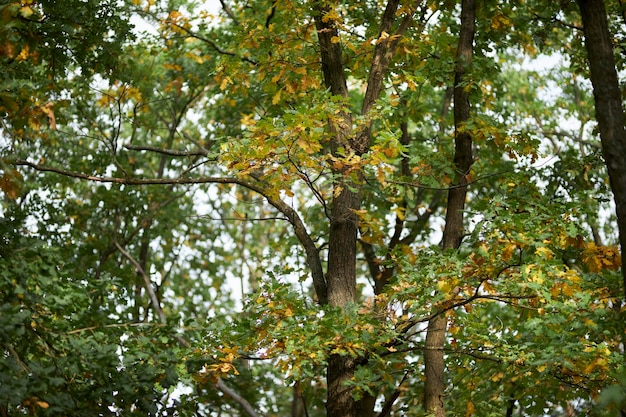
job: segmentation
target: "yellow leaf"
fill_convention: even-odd
[[[502,379],[504,375],[504,373],[502,372],[500,372],[492,376],[491,380],[494,382],[496,382]]]
[[[220,90],[224,91],[230,82],[231,82],[230,77],[224,77],[221,82],[220,85]]]
[[[473,415],[475,411],[475,407],[472,401],[471,400],[467,402],[466,407],[466,417],[469,417]]]
[[[29,48],[27,44],[21,51],[15,59],[17,60],[15,61],[21,62],[25,61],[30,55]]]
[[[240,123],[244,126],[252,126],[256,124],[255,118],[254,120],[255,115],[251,113],[252,114],[244,114],[242,115]]]
[[[549,248],[545,247],[539,247],[535,250],[535,254],[547,260],[552,259],[554,255],[554,254]]]
[[[280,101],[282,90],[280,90],[273,96],[272,100],[272,104],[275,105]]]
[[[40,107],[40,109],[48,118],[49,125],[51,130],[56,130],[57,126],[56,125],[56,119],[54,113],[52,109],[53,104],[49,102],[44,105]]]
[[[327,22],[333,20],[338,20],[340,17],[339,13],[334,9],[332,10],[331,10],[322,16],[322,20],[323,22]]]
[[[31,7],[27,6],[26,6],[19,8],[19,14],[24,18],[29,18],[32,14],[33,16],[34,12]]]
[[[510,26],[510,20],[505,16],[501,14],[497,14],[492,18],[491,27],[496,30],[498,30],[506,28],[506,27]]]
[[[310,154],[314,153],[318,151],[322,148],[322,145],[318,142],[313,142],[305,139],[301,137],[296,142],[301,149],[308,154]]]
[[[174,20],[175,20],[183,15],[183,14],[176,10],[174,10],[169,13],[169,19]]]
[[[331,43],[338,43],[340,42],[340,38],[337,36],[333,36],[331,39]]]
[[[515,252],[518,247],[516,244],[510,243],[503,249],[503,250],[501,255],[502,259],[506,262],[510,261],[514,252]]]
[[[445,294],[450,293],[456,288],[458,283],[458,279],[456,278],[449,278],[447,279],[440,279],[436,284],[437,288],[443,293]]]
[[[400,98],[398,94],[392,93],[390,96],[390,105],[394,107],[398,105],[400,102]]]
[[[166,69],[168,69],[176,71],[181,71],[182,69],[181,65],[175,64],[164,63],[162,66]]]

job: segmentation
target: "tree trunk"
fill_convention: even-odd
[[[473,161],[472,150],[472,138],[470,133],[465,129],[464,124],[469,120],[470,114],[469,92],[465,85],[465,74],[471,67],[475,26],[475,0],[462,0],[461,25],[456,60],[454,92],[455,153],[454,158],[456,172],[455,187],[449,188],[445,227],[443,237],[443,250],[455,249],[460,246],[464,231],[463,222],[463,212],[467,190],[468,176]],[[440,312],[429,321],[424,350],[425,372],[425,382],[424,399],[426,411],[437,417],[445,417],[444,395],[445,391],[445,372],[444,349],[447,324],[445,312]],[[440,308],[436,306],[435,311]]]
[[[358,220],[354,210],[359,209],[361,197],[356,184],[351,184],[349,177],[341,172],[335,172],[336,178],[334,185],[334,198],[331,206],[328,254],[328,268],[326,277],[328,305],[342,308],[347,304],[355,301],[356,289],[356,249]],[[348,97],[347,85],[342,63],[340,43],[332,41],[338,37],[338,32],[333,21],[322,17],[330,11],[326,6],[320,6],[316,16],[316,27],[318,34],[322,67],[325,83],[333,95]],[[327,374],[327,395],[326,408],[328,417],[356,417],[356,403],[352,396],[352,389],[343,383],[354,375],[354,358],[335,354],[328,357]],[[330,122],[330,128],[333,134],[331,150],[335,155],[339,149],[344,148],[348,153],[351,149],[352,125],[351,115],[346,111],[340,113],[335,122]]]
[[[361,180],[359,174],[349,173],[344,168],[334,170],[333,198],[330,214],[330,225],[328,251],[328,270],[326,276],[327,297],[329,305],[342,308],[356,300],[356,260],[357,254],[358,220],[356,212],[361,206]],[[407,30],[412,20],[412,13],[405,14],[393,36],[388,36],[396,19],[400,0],[388,0],[385,10],[382,16],[378,42],[374,49],[367,87],[361,110],[362,115],[367,115],[373,107],[382,90],[389,64],[398,44],[400,36]],[[320,50],[321,63],[325,84],[332,94],[348,98],[347,82],[343,67],[341,45],[335,20],[329,18],[332,2],[315,2],[315,22]],[[328,417],[358,417],[366,405],[375,403],[370,398],[360,403],[352,398],[352,389],[343,384],[353,376],[357,361],[350,356],[332,355],[328,359],[327,376],[328,391],[326,408]],[[329,124],[332,134],[331,151],[336,158],[343,158],[342,153],[361,155],[369,151],[371,131],[371,126],[368,122],[355,133],[352,126],[352,116],[347,108],[338,113]]]
[[[626,141],[625,118],[622,106],[622,101],[613,52],[613,47],[607,21],[605,5],[603,0],[577,0],[581,12],[592,85],[594,93],[596,118],[600,134],[603,154],[608,171],[611,186],[614,196],[618,225],[620,246],[623,253],[626,248],[626,159]],[[622,257],[622,269],[624,297],[626,300],[626,273],[624,257]]]
[[[306,405],[304,399],[300,384],[300,381],[296,381],[293,388],[293,392],[291,410],[291,417],[306,417],[307,415]]]
[[[626,248],[626,162],[624,158],[626,154],[626,135],[625,120],[619,83],[615,64],[611,35],[608,28],[606,10],[604,0],[577,0],[582,19],[589,64],[590,76],[593,88],[595,103],[595,113],[601,140],[603,156],[605,160],[616,207],[620,246],[622,254],[622,285],[624,301],[626,302],[626,261],[623,255]],[[626,407],[621,410],[621,416],[626,416]],[[626,336],[622,336],[622,343],[626,342]]]

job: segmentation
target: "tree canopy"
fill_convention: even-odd
[[[626,283],[620,248],[626,246],[626,139],[623,115],[626,11],[620,0],[536,1],[458,0],[261,1],[239,0],[23,0],[0,4],[0,197],[0,416],[329,416],[612,416],[626,413],[625,325]]]

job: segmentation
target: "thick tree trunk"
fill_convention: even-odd
[[[616,70],[611,37],[608,27],[606,10],[604,0],[577,0],[581,13],[589,62],[590,76],[594,93],[596,118],[601,139],[603,155],[605,160],[615,201],[620,243],[622,254],[626,248],[626,137],[625,120],[619,83]],[[622,256],[623,292],[626,301],[626,271],[624,267],[626,257]]]
[[[358,220],[354,211],[360,207],[361,200],[357,184],[351,184],[349,177],[341,172],[336,172],[337,176],[334,185],[334,197],[331,208],[328,254],[328,268],[326,279],[328,305],[342,308],[349,303],[355,301],[356,289],[356,249]],[[332,41],[338,37],[338,32],[333,21],[323,17],[330,10],[322,5],[317,13],[316,20],[322,67],[325,83],[333,95],[348,97],[348,90],[342,62],[340,43]],[[353,358],[335,354],[328,357],[327,374],[327,395],[326,408],[328,417],[356,417],[356,403],[352,396],[352,389],[343,383],[353,377],[355,364]],[[346,111],[340,113],[335,123],[330,123],[333,134],[331,150],[335,155],[339,148],[351,151],[352,125],[351,115]]]
[[[354,172],[348,173],[343,168],[335,171],[333,199],[331,207],[328,253],[328,270],[326,276],[327,299],[329,305],[342,308],[356,300],[356,266],[358,227],[358,217],[355,211],[361,208],[361,179]],[[362,105],[361,112],[364,116],[369,113],[381,93],[389,63],[396,49],[400,37],[409,26],[412,19],[412,14],[406,14],[397,29],[394,36],[389,36],[396,18],[400,0],[389,0],[382,16],[379,39],[374,49],[366,93]],[[348,90],[343,65],[339,34],[335,22],[329,16],[332,2],[316,2],[315,19],[322,67],[325,83],[333,95],[348,97]],[[373,399],[369,398],[362,402],[354,401],[352,394],[352,390],[343,383],[353,377],[357,361],[350,356],[332,355],[328,358],[327,377],[328,390],[326,407],[328,417],[360,417],[365,407],[372,411]],[[357,132],[353,131],[351,115],[347,109],[338,113],[329,126],[333,135],[331,146],[331,151],[335,157],[342,158],[341,153],[361,155],[369,151],[371,131],[371,127],[368,123]]]
[[[291,411],[291,417],[306,417],[307,413],[306,406],[303,395],[300,385],[300,381],[296,381],[296,382],[293,388],[293,393]]]
[[[448,197],[445,228],[443,238],[443,250],[455,249],[460,246],[464,231],[463,222],[463,211],[467,192],[468,176],[473,161],[472,150],[472,138],[470,133],[465,129],[464,124],[470,119],[470,111],[469,92],[464,84],[466,71],[471,67],[475,26],[475,13],[476,5],[475,0],[462,0],[461,25],[456,60],[454,94],[455,152],[454,160],[457,174],[454,187],[449,190]],[[444,395],[445,391],[445,372],[444,349],[447,324],[446,314],[442,312],[434,316],[429,322],[425,344],[424,355],[426,380],[425,384],[424,399],[426,411],[437,417],[445,417]]]

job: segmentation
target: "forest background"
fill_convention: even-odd
[[[619,244],[626,245],[626,138],[623,115],[626,9],[621,0],[535,1],[461,0],[266,1],[118,0],[25,0],[0,3],[1,214],[0,225],[0,415],[275,416],[520,416],[625,415],[624,324],[625,283]]]

